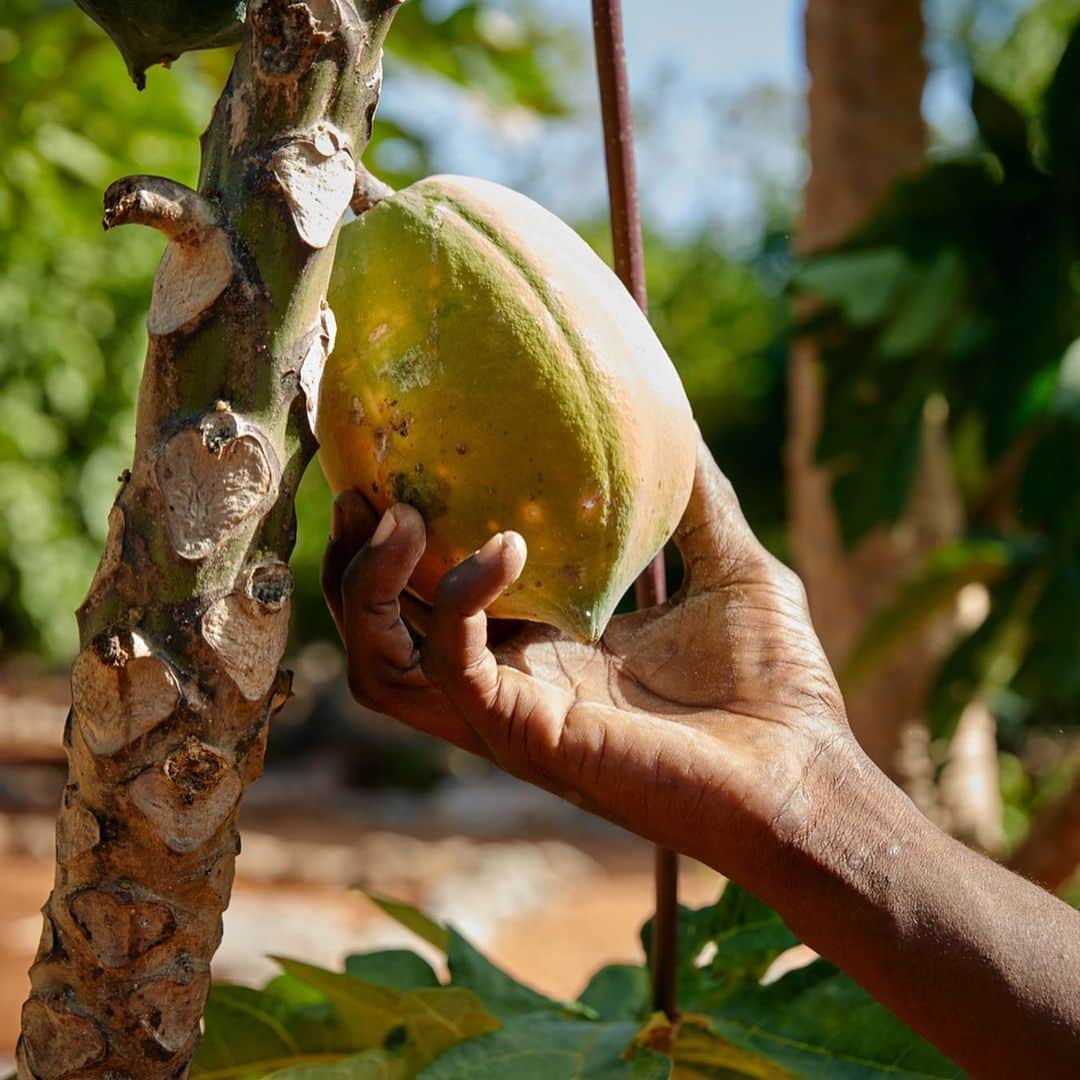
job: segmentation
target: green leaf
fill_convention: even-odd
[[[394,920],[447,954],[452,987],[474,992],[496,1016],[502,1019],[539,1011],[564,1012],[574,1005],[552,1000],[519,982],[493,964],[462,935],[454,929],[441,926],[412,906],[366,891],[366,895]]]
[[[919,573],[901,585],[891,603],[879,611],[861,637],[843,672],[843,685],[848,688],[858,683],[893,649],[923,630],[930,621],[955,602],[957,594],[966,585],[979,582],[987,583],[1000,578],[1017,560],[1030,556],[1030,550],[995,540],[962,540],[942,547],[930,555]]]
[[[953,248],[947,248],[939,253],[931,265],[918,276],[911,289],[888,322],[878,340],[877,347],[883,357],[894,358],[912,355],[933,346],[957,308],[965,286],[965,268],[961,255]]]
[[[578,1000],[580,1004],[594,1011],[597,1017],[602,1021],[641,1020],[647,1015],[650,1007],[651,981],[648,969],[637,965],[615,964],[603,967],[594,974]]]
[[[808,1080],[868,1080],[872,1077],[907,1078],[955,1078],[963,1075],[961,1071],[838,970],[821,959],[765,988],[755,982],[743,982],[718,1010],[710,1010],[710,1030],[734,1046],[760,1056]]]
[[[733,882],[728,882],[714,908],[713,927],[710,939],[716,950],[709,965],[713,972],[736,973],[758,979],[779,955],[798,943],[798,938],[791,932],[778,914],[747,891]]]
[[[727,882],[717,904],[695,910],[680,907],[678,946],[678,966],[679,1000],[682,1007],[691,1011],[702,1011],[722,1000],[739,981],[746,979],[755,981],[781,953],[799,942],[776,913],[733,882]],[[651,944],[652,922],[643,926],[642,939],[647,955]]]
[[[455,1043],[498,1028],[500,1024],[474,993],[456,988],[418,989],[404,993],[366,983],[350,975],[333,972],[294,960],[276,958],[287,973],[309,984],[327,998],[352,1040],[351,1049],[381,1048],[402,1029],[403,1039],[402,1055],[415,1064],[424,1064]]]
[[[474,992],[491,1012],[503,1020],[525,1014],[550,1011],[563,1012],[568,1006],[551,999],[517,981],[497,967],[455,930],[451,929],[448,950],[448,964],[451,976],[451,985]]]
[[[328,1065],[312,1064],[290,1065],[267,1075],[266,1080],[408,1080],[409,1070],[402,1060],[380,1050],[369,1050]]]
[[[1074,29],[1046,93],[1044,102],[1045,124],[1052,165],[1055,171],[1064,176],[1075,178],[1080,175],[1080,110],[1076,107],[1080,98],[1080,22]]]
[[[911,272],[907,258],[896,247],[883,249],[824,255],[810,261],[797,272],[794,279],[796,286],[811,294],[838,304],[853,326],[864,326],[879,321],[890,311],[895,300],[910,280]]]
[[[461,1043],[445,1053],[420,1074],[421,1080],[486,1080],[497,1077],[518,1080],[668,1080],[672,1074],[671,1059],[646,1049],[635,1049],[636,1023],[607,1024],[532,1016],[511,1020],[500,1031]]]
[[[434,988],[440,985],[434,970],[425,960],[411,950],[386,950],[347,956],[345,963],[345,972],[349,975],[377,986],[400,991],[406,991],[422,988]]]
[[[774,1062],[754,1052],[747,1051],[722,1038],[713,1031],[709,1018],[690,1014],[681,1018],[671,1055],[675,1063],[675,1080],[717,1080],[721,1077],[749,1076],[762,1080],[789,1080],[796,1075]]]
[[[203,1080],[237,1080],[259,1076],[300,1059],[333,1062],[349,1051],[357,1048],[324,998],[302,1000],[283,991],[282,985],[275,979],[274,989],[260,990],[225,984],[214,984],[204,1014],[204,1035],[192,1066],[191,1076]]]
[[[450,931],[410,905],[385,897],[368,890],[360,890],[387,915],[395,921],[444,953],[448,951],[450,943]]]

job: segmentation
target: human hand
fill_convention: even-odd
[[[493,761],[504,770],[563,796],[646,837],[735,874],[751,855],[752,838],[801,827],[800,812],[811,771],[826,752],[853,747],[837,685],[810,622],[801,581],[758,543],[742,515],[734,492],[702,443],[690,503],[674,538],[687,569],[682,587],[670,603],[613,619],[599,644],[581,644],[544,625],[522,624],[496,644],[484,610],[522,572],[526,542],[516,533],[501,533],[444,576],[430,610],[403,590],[426,545],[424,524],[417,510],[399,503],[378,521],[360,492],[345,492],[334,502],[335,527],[323,568],[324,593],[346,645],[350,688],[358,701]],[[405,621],[424,632],[418,644]]]

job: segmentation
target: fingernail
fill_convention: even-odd
[[[377,546],[386,541],[396,529],[398,523],[391,508],[384,514],[371,538],[370,542],[371,546]]]
[[[518,533],[513,531],[509,531],[503,534],[506,548],[517,554],[526,555],[526,544],[524,538]]]
[[[504,546],[506,537],[504,533],[498,533],[494,535],[476,552],[474,557],[479,561],[484,562],[488,562],[494,560],[499,554]]]

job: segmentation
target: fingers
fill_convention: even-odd
[[[414,508],[399,503],[386,512],[368,541],[348,564],[342,579],[342,628],[349,666],[350,685],[355,695],[363,700],[374,701],[376,687],[399,679],[412,671],[419,674],[413,640],[401,617],[400,596],[425,549],[426,531],[422,517]]]
[[[488,647],[486,609],[521,574],[527,555],[524,539],[517,533],[508,532],[495,535],[478,551],[446,574],[438,587],[422,656],[423,671],[462,711],[468,713],[493,709],[497,703],[500,676],[498,664]]]
[[[710,591],[763,571],[774,561],[754,535],[742,512],[734,489],[713,458],[703,439],[699,444],[694,481],[688,506],[673,538],[685,564],[685,577],[680,593],[684,595]]]
[[[342,584],[346,568],[351,560],[370,538],[379,521],[378,515],[358,490],[352,489],[341,493],[333,502],[330,538],[324,556],[321,571],[321,583],[324,596],[339,632],[343,637]]]

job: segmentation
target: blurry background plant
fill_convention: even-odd
[[[942,417],[961,524],[875,611],[841,666],[850,689],[899,658],[942,612],[966,611],[925,707],[929,785],[937,788],[959,715],[974,701],[994,718],[1006,850],[1024,837],[1030,816],[1071,788],[1080,697],[1078,531],[1080,527],[1080,269],[1077,228],[1080,193],[1080,48],[1074,43],[1080,0],[934,0],[926,8],[931,167],[903,183],[848,243],[800,262],[788,250],[804,171],[797,90],[764,86],[694,103],[704,129],[693,129],[677,58],[636,85],[652,318],[682,373],[705,435],[739,490],[751,521],[774,550],[787,557],[783,447],[787,436],[788,312],[792,293],[813,293],[819,304],[800,332],[815,336],[827,374],[821,458],[834,469],[834,506],[847,544],[902,519],[926,414]],[[130,460],[147,299],[162,241],[149,230],[120,231],[103,243],[98,227],[101,191],[115,176],[150,171],[194,181],[200,132],[228,66],[223,52],[188,53],[136,94],[112,45],[72,4],[55,0],[9,0],[0,11],[0,606],[0,653],[7,665],[61,671],[76,648],[73,615],[97,560],[118,474]],[[391,36],[384,100],[367,164],[397,186],[438,168],[484,172],[552,204],[604,252],[606,229],[584,3],[409,0]],[[302,683],[335,668],[333,632],[317,590],[329,505],[321,475],[312,468],[300,492],[293,643]],[[443,767],[413,748],[397,756],[387,747],[358,767],[363,782],[430,784]],[[1060,875],[1080,829],[1075,809],[1053,827]],[[673,176],[673,161],[697,146],[690,181]],[[970,109],[954,90],[972,86]]]
[[[1000,852],[1023,837],[1031,810],[1058,802],[1013,861],[1058,888],[1076,867],[1080,840],[1080,774],[1076,724],[1080,713],[1080,110],[1080,2],[1052,0],[1030,9],[1004,41],[979,40],[972,6],[955,28],[969,46],[972,137],[961,149],[937,154],[927,169],[896,184],[882,203],[841,245],[806,262],[795,276],[796,287],[821,300],[804,326],[819,342],[825,386],[824,426],[817,456],[830,469],[833,501],[845,546],[856,547],[873,530],[901,523],[915,491],[926,417],[937,418],[945,439],[952,534],[935,547],[876,612],[840,672],[851,690],[945,614],[955,613],[951,636],[922,704],[930,740],[930,766],[947,787],[949,745],[967,718],[982,714],[992,723],[1001,755],[1002,834],[985,841],[974,828],[972,838]]]

